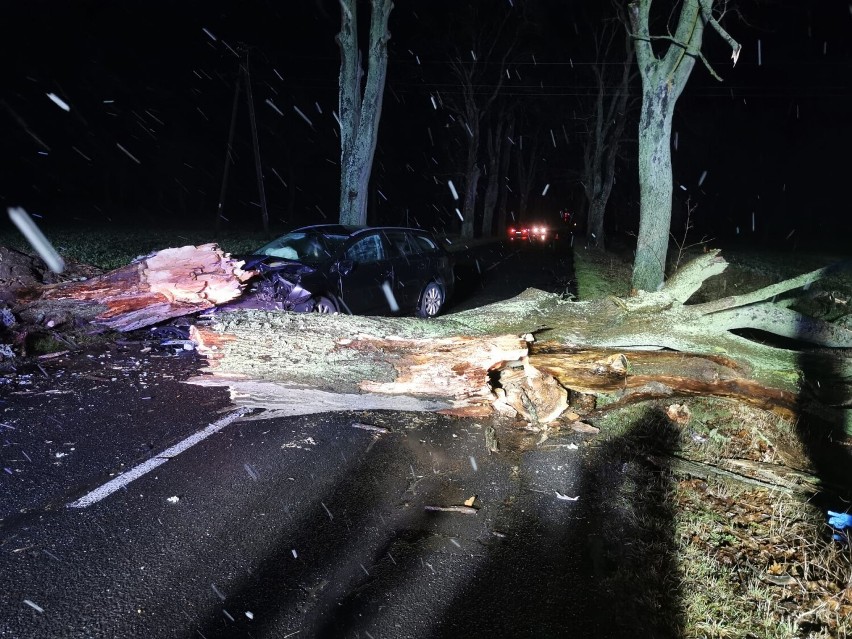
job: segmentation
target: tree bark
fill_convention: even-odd
[[[206,383],[224,383],[234,386],[238,394],[261,379],[266,385],[264,393],[282,392],[290,402],[309,401],[304,389],[346,395],[341,405],[360,395],[376,398],[404,396],[428,404],[431,408],[464,415],[483,415],[495,410],[521,415],[530,422],[545,424],[558,418],[567,407],[568,390],[605,395],[617,405],[653,398],[704,395],[727,397],[790,416],[797,406],[800,383],[797,353],[750,341],[729,332],[731,310],[748,308],[774,294],[773,287],[727,303],[683,304],[705,279],[723,271],[727,263],[712,251],[683,267],[661,291],[630,298],[575,302],[532,289],[511,300],[430,321],[254,312],[222,313],[207,327],[194,327],[193,337],[208,360]],[[817,346],[852,347],[852,331],[835,328],[828,332],[819,321],[779,316],[775,331],[782,333],[791,322],[810,322],[814,329],[807,334]],[[840,352],[829,369],[841,377],[852,375],[852,359]]]
[[[337,37],[341,53],[341,66],[339,80],[339,112],[341,135],[341,165],[340,224],[366,225],[367,217],[367,198],[369,183],[376,146],[387,68],[388,19],[394,4],[389,0],[371,0],[371,15],[367,75],[363,93],[361,88],[363,71],[360,65],[360,53],[358,39],[356,0],[341,0],[341,30]]]
[[[671,218],[672,188],[673,181],[672,177],[670,144],[674,99],[670,94],[670,87],[664,84],[643,89],[643,101],[639,132],[640,222],[633,273],[632,284],[636,290],[655,291],[662,286],[668,249]]]

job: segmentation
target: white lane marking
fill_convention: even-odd
[[[95,489],[73,502],[66,505],[70,508],[85,508],[101,500],[135,480],[168,461],[184,451],[224,428],[252,410],[247,407],[243,407],[211,424],[150,459],[144,462]]]

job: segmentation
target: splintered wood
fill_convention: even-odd
[[[87,280],[48,286],[31,293],[31,303],[60,302],[92,303],[100,307],[92,322],[119,331],[130,331],[177,317],[208,309],[239,297],[252,272],[242,270],[242,262],[232,259],[213,243],[199,246],[187,246],[162,250],[139,261]]]
[[[263,378],[292,389],[305,383],[308,369],[325,380],[325,388],[339,392],[356,392],[374,396],[406,396],[444,400],[439,413],[468,416],[483,416],[491,413],[492,392],[489,383],[489,371],[499,369],[505,362],[519,360],[527,355],[527,345],[523,339],[512,335],[481,337],[458,336],[440,337],[377,336],[362,333],[354,336],[328,335],[320,325],[340,324],[345,317],[302,316],[289,332],[261,330],[262,342],[256,344],[246,331],[251,329],[242,324],[229,327],[230,333],[205,327],[192,327],[191,337],[197,344],[198,352],[208,359],[205,372],[227,380],[239,378]]]

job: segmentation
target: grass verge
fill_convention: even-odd
[[[686,638],[816,639],[852,637],[852,548],[833,540],[824,510],[805,498],[820,485],[797,426],[765,412],[728,401],[708,398],[691,398],[682,403],[688,408],[688,419],[675,422],[667,417],[667,408],[677,400],[650,402],[610,411],[594,423],[602,430],[593,445],[608,457],[620,450],[621,474],[625,478],[609,501],[613,525],[606,543],[609,548],[630,540],[630,549],[617,558],[618,569],[608,577],[610,589],[620,593],[622,599],[640,595],[630,592],[630,583],[642,583],[649,571],[662,572],[652,583],[673,585],[667,590],[676,601],[645,601],[669,616],[669,625],[655,629],[659,636],[680,636]],[[727,257],[731,265],[726,273],[713,279],[692,301],[746,292],[834,262],[833,257],[779,260],[771,255],[739,253]],[[630,265],[606,253],[579,249],[574,253],[580,300],[625,294],[630,277]],[[834,304],[822,317],[835,320],[852,290],[850,279],[833,277],[814,287],[809,296],[817,304]],[[762,487],[714,474],[714,469],[728,469],[747,477],[753,469],[761,470],[766,485]],[[709,471],[704,477],[683,470],[677,460],[687,460]],[[781,486],[788,479],[797,490],[771,489],[776,478]],[[830,442],[834,446],[846,447],[852,458],[852,440]],[[838,498],[834,510],[846,510],[849,505]]]

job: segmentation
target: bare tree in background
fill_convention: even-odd
[[[358,43],[357,12],[357,0],[340,0],[341,12],[341,30],[337,37],[341,55],[341,65],[339,79],[339,114],[341,137],[341,162],[340,223],[362,225],[367,222],[367,195],[375,152],[387,70],[387,43],[390,37],[388,29],[389,16],[393,6],[392,0],[371,0],[371,10],[366,81],[361,61],[362,55]]]
[[[639,147],[640,223],[632,281],[633,289],[655,291],[663,285],[671,221],[672,197],[672,175],[670,142],[672,119],[675,105],[685,86],[696,60],[700,59],[715,78],[721,80],[701,53],[704,27],[709,24],[732,48],[734,65],[742,48],[722,27],[713,13],[714,0],[683,0],[679,12],[677,27],[673,35],[651,36],[649,26],[652,0],[637,0],[629,4],[628,11],[635,46],[636,58],[642,80],[642,106],[639,127]],[[654,41],[668,44],[664,54],[658,57],[653,48]]]
[[[491,28],[484,26],[491,23],[479,18],[479,13],[475,9],[471,21],[472,25],[470,51],[463,53],[457,51],[450,65],[451,72],[459,84],[459,94],[446,97],[443,104],[458,117],[466,143],[466,154],[463,168],[464,178],[461,237],[472,238],[474,234],[476,195],[481,172],[479,157],[482,131],[481,126],[502,89],[506,75],[507,61],[514,47],[514,40],[506,42],[506,26],[512,12],[506,12],[502,20]]]
[[[517,140],[516,159],[518,194],[518,221],[526,220],[533,185],[536,181],[540,167],[539,162],[542,156],[543,144],[543,137],[540,126],[537,124],[531,131],[531,133],[518,135]]]
[[[628,33],[625,37],[625,56],[621,65],[612,63],[614,43],[621,25],[609,21],[601,34],[595,34],[596,60],[591,66],[597,90],[588,133],[585,139],[584,152],[584,171],[583,186],[587,204],[586,232],[588,245],[603,247],[605,242],[604,219],[607,205],[615,179],[615,168],[619,147],[626,125],[632,62],[634,54],[633,41]]]
[[[494,231],[494,215],[497,205],[501,182],[505,183],[508,167],[508,159],[510,152],[510,143],[507,137],[507,130],[513,127],[514,117],[511,113],[511,107],[503,103],[491,119],[485,134],[486,138],[486,151],[485,158],[487,179],[483,203],[483,210],[481,236],[491,236]]]
[[[507,183],[514,146],[513,138],[515,129],[516,117],[513,112],[509,117],[505,135],[505,142],[502,146],[499,169],[498,199],[497,210],[497,230],[499,236],[504,236],[507,229],[507,221],[508,213],[507,204],[509,188]]]

